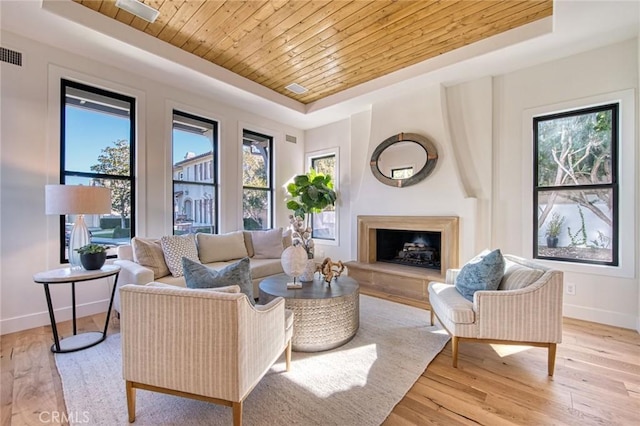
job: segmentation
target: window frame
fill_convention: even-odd
[[[335,176],[332,176],[332,181],[334,186],[334,190],[337,194],[339,189],[340,165],[340,156],[339,147],[333,147],[325,149],[309,152],[305,154],[306,160],[305,162],[307,170],[312,169],[313,160],[318,159],[326,158],[331,156],[335,156]],[[335,212],[335,238],[333,239],[313,237],[313,228],[312,230],[312,237],[316,243],[324,245],[331,245],[338,246],[340,239],[340,211],[338,201],[334,204]],[[313,226],[313,213],[311,213],[310,221],[312,228]]]
[[[131,96],[82,83],[66,78],[60,78],[60,115],[60,125],[59,130],[60,134],[59,183],[65,186],[67,177],[93,178],[128,181],[131,193],[129,226],[131,239],[136,235],[136,171],[135,167],[136,151],[136,99]],[[65,170],[66,160],[66,108],[67,104],[66,97],[68,87],[88,92],[100,96],[112,98],[129,104],[129,119],[130,123],[129,136],[130,153],[129,158],[129,176],[114,175],[99,173],[75,171],[69,171]],[[66,255],[66,215],[60,215],[59,222],[59,256],[61,264],[70,263]],[[108,258],[116,258],[115,253],[108,255]]]
[[[176,183],[182,184],[208,186],[213,187],[212,192],[215,198],[215,202],[213,207],[215,213],[212,218],[213,234],[218,234],[220,230],[220,199],[218,171],[219,165],[219,122],[215,120],[183,111],[176,108],[171,108],[171,177],[172,183],[171,200],[170,204],[172,221],[171,226],[172,232],[175,236],[176,227],[174,206],[175,208],[175,187]],[[194,180],[175,180],[173,170],[174,164],[173,160],[174,146],[173,131],[174,133],[174,120],[176,115],[181,116],[187,119],[206,123],[212,125],[212,151],[210,160],[212,163],[212,183]],[[201,176],[206,176],[206,167],[203,166],[208,163],[199,164],[200,167],[194,167],[194,177],[198,174]],[[189,202],[195,204],[195,199]],[[179,176],[183,176],[183,171]]]
[[[620,208],[619,201],[619,147],[621,135],[620,110],[620,102],[613,101],[596,105],[573,108],[558,112],[534,115],[532,119],[533,151],[533,200],[532,253],[534,259],[565,262],[588,265],[598,265],[614,267],[620,266],[619,253],[619,212]],[[539,166],[538,162],[539,156],[538,124],[541,122],[596,113],[606,111],[611,111],[611,182],[569,185],[557,185],[543,186],[539,184]],[[540,255],[538,242],[540,233],[538,218],[538,201],[541,193],[586,190],[600,190],[598,189],[610,190],[612,199],[611,230],[611,261],[604,261],[581,259],[565,257]]]
[[[268,209],[268,222],[267,227],[261,229],[272,229],[274,226],[274,218],[275,214],[274,203],[274,170],[273,170],[275,139],[272,135],[256,131],[243,127],[241,131],[240,162],[240,181],[242,184],[240,198],[241,228],[245,231],[244,222],[244,208],[243,203],[245,190],[254,190],[267,192],[268,196]],[[243,174],[244,162],[244,157],[243,153],[245,136],[246,134],[267,140],[268,144],[267,175],[267,187],[262,187],[248,186],[244,185],[244,178]]]

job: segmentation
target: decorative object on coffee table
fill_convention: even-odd
[[[98,270],[102,268],[106,261],[106,247],[102,245],[96,244],[91,243],[74,250],[80,254],[80,260],[82,265],[85,270]]]
[[[301,288],[301,284],[295,280],[304,272],[307,262],[308,262],[307,253],[301,245],[288,246],[282,253],[281,258],[282,267],[285,274],[293,278],[293,282],[287,282],[287,288]]]
[[[328,257],[324,259],[323,263],[316,268],[316,272],[320,272],[320,274],[324,277],[324,281],[330,286],[333,279],[337,279],[341,274],[344,271],[345,267],[341,261],[335,262],[332,261],[331,258]]]

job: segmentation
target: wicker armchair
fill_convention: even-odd
[[[284,298],[278,298],[263,306],[252,306],[245,294],[240,293],[238,285],[219,289],[195,290],[157,283],[146,285],[126,285],[120,288],[123,367],[130,423],[135,420],[135,389],[143,389],[207,401],[232,407],[234,425],[242,425],[242,402],[282,353],[286,350],[286,369],[290,368],[293,314],[285,308]]]
[[[497,291],[476,291],[472,302],[466,299],[455,289],[454,282],[459,270],[447,270],[446,283],[431,282],[428,289],[432,324],[435,316],[452,337],[452,348],[453,366],[457,368],[458,346],[460,341],[488,343],[526,345],[548,348],[548,375],[552,376],[554,372],[556,345],[562,341],[563,273],[515,256],[505,255],[506,264],[505,273]]]

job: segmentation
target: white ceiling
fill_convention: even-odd
[[[342,92],[306,106],[199,58],[68,0],[0,0],[0,28],[40,42],[52,45],[172,85],[179,79],[184,89],[197,93],[205,93],[225,103],[301,129],[308,129],[339,120],[366,109],[374,102],[436,84],[446,85],[491,75],[496,75],[577,53],[638,36],[640,17],[640,0],[617,1],[556,0],[553,17],[525,26],[421,63]]]

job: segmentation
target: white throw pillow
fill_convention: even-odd
[[[248,256],[243,234],[243,230],[229,233],[217,235],[200,233],[196,235],[197,240],[198,254],[201,263],[210,263],[230,260],[235,259],[240,259]]]
[[[182,258],[185,257],[196,262],[200,263],[194,235],[192,234],[184,234],[186,235],[164,236],[161,239],[161,244],[166,264],[174,277],[179,277],[183,276]]]

